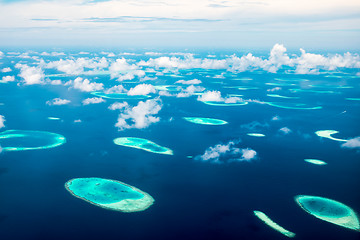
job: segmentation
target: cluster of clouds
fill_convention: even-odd
[[[90,69],[93,71],[99,71],[105,68],[109,67],[109,63],[107,59],[104,57],[100,58],[96,57],[93,59],[86,58],[68,59],[64,59],[66,60],[61,59],[57,61],[51,61],[48,63],[43,62],[45,61],[41,61],[40,64],[41,65],[45,68],[50,69],[55,69],[61,72],[63,72],[69,75],[77,75],[85,73],[85,69]]]
[[[78,77],[73,81],[71,80],[64,84],[67,85],[68,85],[75,89],[79,90],[83,92],[89,92],[102,90],[104,88],[104,84],[102,83],[90,82],[90,80],[88,79],[84,79],[80,77]]]
[[[205,150],[204,154],[196,156],[195,159],[198,160],[206,162],[215,163],[226,163],[244,161],[249,161],[253,160],[257,158],[257,153],[255,150],[248,148],[240,148],[236,146],[239,144],[240,140],[234,140],[224,144],[218,144]]]
[[[53,105],[66,105],[70,103],[71,101],[66,99],[56,98],[53,99],[46,102],[46,104],[50,106]]]
[[[25,64],[19,64],[19,63],[15,65],[15,67],[20,69],[20,71],[19,76],[22,78],[25,85],[44,84],[45,75],[43,69],[40,67],[32,67]]]
[[[5,122],[6,121],[4,116],[2,115],[0,115],[0,129],[5,127],[4,121]]]
[[[119,103],[115,103],[109,106],[109,110],[119,110],[121,111],[118,117],[117,121],[115,125],[120,131],[122,130],[134,128],[141,129],[145,128],[149,126],[154,123],[161,121],[159,117],[155,116],[162,108],[162,104],[160,99],[151,99],[144,102],[140,101],[135,107],[130,106],[127,102]]]
[[[245,100],[241,99],[243,98],[235,97],[228,97],[224,98],[221,96],[221,92],[219,91],[213,90],[215,91],[208,91],[203,94],[202,94],[196,99],[199,101],[205,101],[218,102],[233,103],[244,102]]]
[[[92,97],[94,98],[87,98],[82,101],[83,106],[84,105],[95,104],[106,102],[105,101],[103,98],[96,97]]]

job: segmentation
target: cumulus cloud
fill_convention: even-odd
[[[70,75],[76,75],[81,74],[85,72],[85,68],[88,69],[92,69],[93,71],[97,71],[108,67],[109,63],[105,57],[101,57],[103,58],[98,58],[90,59],[86,58],[68,59],[65,60],[61,59],[58,61],[54,61],[50,62],[45,65],[46,68],[53,68]]]
[[[7,68],[4,68],[0,71],[4,73],[10,72],[13,70],[9,67],[5,67]]]
[[[130,105],[126,102],[118,103],[120,102],[116,102],[112,104],[108,107],[108,109],[113,110],[117,110],[125,108],[129,106]]]
[[[74,123],[81,123],[83,121],[81,119],[78,119],[74,120]]]
[[[273,118],[270,120],[274,121],[278,121],[282,119],[280,117],[276,115],[277,116],[271,117]]]
[[[46,102],[46,104],[50,106],[53,105],[65,105],[70,103],[71,101],[66,99],[56,98],[53,99]]]
[[[3,76],[1,81],[0,82],[5,82],[3,83],[10,82],[11,82],[15,81],[15,77],[13,76]]]
[[[153,85],[149,84],[140,84],[136,86],[135,87],[130,89],[127,93],[127,95],[131,95],[129,96],[136,95],[148,95],[150,93],[155,93],[156,91]]]
[[[351,139],[347,140],[347,142],[343,143],[341,146],[341,147],[346,148],[360,148],[360,137],[358,137]]]
[[[268,93],[269,92],[279,91],[283,88],[279,87],[273,87],[275,88],[267,89]]]
[[[224,101],[224,98],[221,97],[221,92],[219,91],[208,91],[206,92],[200,96],[199,96],[197,100],[200,101],[209,101],[220,102]]]
[[[89,92],[101,90],[103,89],[103,83],[99,83],[91,82],[87,79],[84,79],[80,77],[79,77],[72,81],[68,82],[68,85],[72,85],[73,88],[85,92]]]
[[[161,118],[154,116],[162,109],[162,105],[159,99],[152,99],[145,102],[140,101],[137,106],[132,107],[126,106],[124,110],[120,113],[116,124],[114,125],[120,130],[135,128],[141,129],[147,127],[153,123],[159,122]]]
[[[4,116],[2,115],[0,115],[0,129],[5,127],[4,121],[5,122],[6,121]]]
[[[94,98],[88,98],[82,101],[83,105],[96,104],[101,103],[106,101],[102,98],[96,97],[92,97]]]
[[[181,98],[185,97],[189,97],[193,95],[197,92],[201,92],[205,90],[206,89],[200,86],[197,86],[191,85],[189,86],[181,91],[181,92],[176,95],[176,97]]]
[[[186,80],[188,81],[184,80],[181,80],[174,82],[177,83],[191,85],[201,84],[202,82],[201,80],[197,79],[194,79],[190,80]]]
[[[109,68],[111,78],[118,78],[119,81],[127,80],[131,80],[135,78],[136,76],[141,77],[145,76],[145,72],[138,67],[137,65],[133,64],[129,64],[125,58],[120,58],[122,59],[116,59],[116,61],[112,63],[111,64]]]
[[[104,91],[106,94],[119,93],[123,93],[127,91],[122,85],[118,85],[114,86]]]
[[[197,160],[199,160],[212,163],[227,163],[237,161],[249,161],[255,159],[257,155],[256,151],[253,150],[249,148],[243,149],[242,149],[236,146],[239,144],[240,140],[234,140],[224,144],[218,144],[213,147],[208,147],[210,148],[206,149],[203,155],[199,155],[194,158]]]
[[[290,133],[293,131],[287,127],[282,127],[284,128],[280,128],[279,131],[284,134],[285,134],[285,135]]]
[[[44,71],[39,67],[31,67],[25,64],[26,65],[20,64],[16,64],[15,66],[16,68],[20,68],[20,72],[19,76],[23,78],[25,84],[27,85],[40,84],[44,84],[44,80],[45,76]]]

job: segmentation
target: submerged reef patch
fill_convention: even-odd
[[[65,188],[74,196],[92,204],[109,210],[125,212],[136,212],[145,210],[153,204],[154,200],[150,195],[134,187],[119,181],[107,179],[97,178],[76,178],[72,179],[65,183]]]
[[[3,151],[17,151],[32,150],[45,149],[57,147],[67,142],[66,141],[65,137],[59,134],[43,131],[18,130],[8,130],[0,133],[0,144],[2,147]]]
[[[343,227],[359,231],[360,227],[359,220],[356,214],[351,208],[344,204],[340,202],[331,199],[315,196],[301,195],[297,195],[299,196],[295,196],[295,200],[301,208],[310,214],[320,219]]]
[[[296,234],[292,232],[285,229],[273,221],[264,213],[260,211],[253,211],[255,215],[256,216],[261,220],[267,225],[277,231],[290,238],[296,237],[295,236]]]
[[[173,151],[170,149],[159,145],[149,140],[141,138],[131,137],[121,137],[113,140],[116,145],[135,148],[144,150],[149,152],[161,154],[173,155]]]
[[[185,120],[196,124],[211,125],[224,125],[229,123],[223,120],[210,118],[188,117],[183,117]]]

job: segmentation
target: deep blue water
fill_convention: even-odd
[[[106,103],[81,106],[81,100],[95,96],[66,86],[42,85],[23,85],[14,65],[22,59],[2,57],[0,68],[11,67],[13,72],[1,73],[0,77],[8,75],[16,75],[16,81],[0,85],[0,114],[6,117],[5,127],[1,131],[12,129],[48,131],[66,136],[67,144],[51,149],[13,152],[1,152],[0,157],[0,239],[189,239],[285,239],[286,237],[268,227],[253,215],[253,210],[261,210],[281,226],[297,234],[296,239],[340,239],[353,240],[360,239],[360,233],[315,218],[298,207],[293,197],[300,194],[326,197],[342,202],[360,213],[360,160],[359,149],[341,148],[341,143],[316,136],[314,131],[330,129],[339,131],[336,137],[346,139],[360,137],[360,102],[345,100],[346,97],[360,98],[360,77],[354,77],[358,69],[342,69],[337,78],[328,78],[328,74],[312,75],[286,74],[283,70],[276,74],[260,71],[239,73],[222,79],[207,78],[193,70],[193,75],[186,75],[187,71],[180,71],[181,78],[161,76],[149,83],[156,85],[171,84],[180,79],[200,79],[207,90],[219,90],[224,94],[243,94],[245,98],[273,102],[299,102],[314,106],[323,106],[318,110],[305,110],[285,109],[251,102],[245,106],[223,107],[210,106],[196,100],[197,96],[187,98],[161,97],[163,106],[158,115],[162,120],[144,129],[132,129],[120,131],[114,126],[120,111],[110,111],[107,106],[119,100],[106,99]],[[155,204],[143,212],[131,213],[122,213],[101,209],[74,197],[65,190],[64,185],[70,178],[97,177],[122,181],[150,194],[155,200]],[[186,158],[203,154],[209,146],[241,139],[239,147],[255,149],[259,158],[248,162],[234,162],[217,164]],[[173,150],[174,156],[156,154],[115,145],[112,140],[118,137],[142,137]],[[275,78],[287,79],[296,86],[284,86],[276,94],[299,97],[299,99],[282,99],[267,97],[268,82],[279,83]],[[228,121],[228,125],[216,126],[196,125],[181,119],[188,116],[210,117]],[[292,92],[287,89],[302,88],[304,83],[301,79],[307,79],[306,85],[350,86],[354,88],[338,88],[322,87],[318,89],[338,92],[333,94],[301,92]],[[106,88],[118,83],[106,76],[85,76],[91,80],[104,83]],[[47,106],[45,102],[58,97],[72,100],[71,104],[60,106]],[[304,158],[317,158],[329,163],[323,167],[304,162]],[[223,86],[254,86],[260,89],[242,91]],[[261,132],[267,136],[263,138],[247,136],[248,132]],[[288,127],[293,131],[286,135],[279,132],[281,127]],[[210,70],[207,74],[212,76],[222,74],[222,70]],[[230,80],[239,77],[251,77],[252,81]],[[50,69],[45,69],[45,74],[61,73]],[[139,100],[128,100],[129,105],[136,105]],[[123,86],[128,89],[136,85],[129,83]],[[280,121],[272,121],[273,116],[280,116]],[[48,117],[58,117],[62,120],[49,120]],[[73,80],[78,76],[69,76],[64,79]],[[59,58],[43,57],[49,61]],[[82,123],[73,123],[77,119],[81,119]]]

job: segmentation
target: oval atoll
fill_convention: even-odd
[[[149,152],[161,154],[173,155],[173,151],[170,149],[159,145],[149,140],[141,138],[131,137],[121,137],[113,140],[116,145],[135,148],[144,150]]]
[[[97,178],[76,178],[72,179],[65,183],[65,188],[74,196],[99,207],[104,208],[109,210],[125,212],[136,212],[145,210],[153,204],[154,200],[150,195],[134,187],[119,181],[107,179]]]
[[[184,120],[197,124],[210,125],[224,125],[229,123],[223,120],[211,118],[207,118],[193,117],[183,117]]]
[[[331,199],[315,196],[301,195],[297,195],[299,196],[295,196],[295,200],[301,208],[310,214],[320,219],[343,227],[359,231],[360,227],[359,220],[355,212],[351,208],[344,204],[340,202]]]
[[[59,134],[43,131],[18,130],[8,130],[0,133],[0,144],[2,147],[3,151],[17,151],[32,150],[45,149],[57,147],[67,142],[66,141],[65,137]]]

